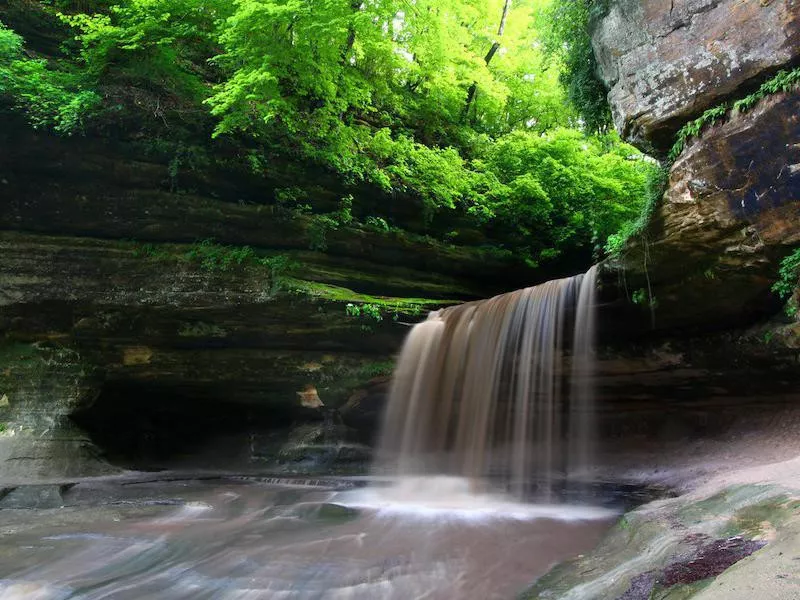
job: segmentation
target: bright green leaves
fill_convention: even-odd
[[[0,23],[0,59],[4,64],[9,61],[21,58],[22,52],[23,42],[21,37]]]
[[[93,91],[82,89],[80,78],[73,74],[48,68],[47,60],[33,59],[23,54],[21,37],[7,28],[0,21],[0,97],[5,98],[15,109],[24,112],[29,123],[35,128],[51,128],[63,134],[71,134],[80,128],[83,117],[99,104],[99,98]]]
[[[542,25],[546,48],[549,54],[558,58],[564,64],[560,77],[569,99],[583,122],[583,126],[590,132],[605,132],[611,124],[611,116],[606,96],[607,91],[597,75],[597,63],[592,49],[590,35],[590,22],[607,12],[607,0],[555,0],[542,15],[543,20],[546,25]]]
[[[786,306],[786,314],[791,317],[796,317],[798,313],[798,309],[795,293],[800,286],[800,248],[796,250],[784,258],[780,265],[778,281],[773,285],[772,290],[778,294],[782,299],[788,299],[789,301]]]
[[[66,131],[79,127],[81,114],[100,99],[89,88],[102,91],[108,121],[149,131],[170,127],[172,135],[195,136],[214,127],[216,136],[227,136],[247,156],[254,173],[268,173],[271,158],[323,166],[360,194],[374,185],[386,194],[375,194],[361,207],[358,193],[348,209],[350,216],[369,214],[377,229],[387,230],[394,214],[422,213],[425,231],[450,241],[473,239],[536,263],[578,249],[601,247],[606,237],[634,218],[644,199],[650,165],[632,148],[611,137],[585,136],[585,130],[602,129],[606,122],[577,101],[578,111],[568,105],[558,80],[562,69],[587,76],[589,7],[581,0],[555,5],[549,0],[288,0],[120,0],[101,14],[61,15],[75,35],[72,74],[48,69],[46,63],[23,57],[19,37],[0,28],[0,92],[28,112],[31,123]],[[320,250],[334,219],[309,196],[303,208],[314,215]],[[415,203],[412,211],[376,206],[375,199]]]
[[[762,99],[773,94],[790,91],[800,85],[800,67],[789,71],[781,70],[773,77],[761,85],[758,90],[734,102],[726,102],[707,110],[698,118],[689,122],[681,128],[676,136],[676,140],[668,155],[668,161],[673,162],[680,156],[689,140],[700,136],[705,128],[725,119],[731,111],[746,112],[755,106]]]
[[[194,101],[208,96],[206,62],[217,53],[216,23],[230,14],[229,3],[222,0],[129,0],[111,8],[108,14],[87,14],[61,15],[62,20],[71,26],[77,32],[76,39],[80,44],[80,55],[85,75],[97,83],[144,87],[156,93],[168,93]]]
[[[639,214],[646,199],[648,182],[659,168],[647,160],[633,147],[620,143],[616,137],[588,138],[573,130],[559,129],[542,136],[524,132],[517,132],[500,139],[489,152],[483,166],[495,182],[483,195],[483,203],[490,214],[508,228],[507,236],[518,239],[518,243],[527,247],[533,260],[555,256],[569,248],[592,243],[597,246],[604,244],[606,239]],[[487,214],[485,209],[475,208],[473,212]]]

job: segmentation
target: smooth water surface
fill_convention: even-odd
[[[511,598],[554,564],[593,548],[614,517],[606,510],[527,505],[491,496],[473,496],[462,479],[415,480],[390,489],[355,489],[342,492],[323,487],[280,485],[249,479],[190,479],[169,481],[162,478],[154,481],[128,480],[82,482],[64,492],[64,508],[0,510],[0,599],[9,599],[217,599],[474,599]]]

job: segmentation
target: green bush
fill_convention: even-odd
[[[4,98],[13,108],[23,113],[32,127],[36,129],[51,129],[64,134],[71,134],[80,131],[84,118],[99,106],[100,98],[95,92],[82,88],[81,77],[73,73],[50,69],[46,60],[29,58],[23,52],[23,39],[0,22],[0,98]]]
[[[772,288],[781,298],[790,300],[787,304],[786,311],[789,316],[796,316],[798,312],[798,307],[793,298],[794,293],[800,283],[800,247],[786,257],[782,260],[779,270],[779,278]]]

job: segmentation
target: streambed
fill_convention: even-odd
[[[120,478],[87,480],[68,485],[27,489],[27,502],[41,507],[0,509],[0,598],[33,600],[90,599],[246,599],[410,598],[482,600],[512,598],[553,565],[583,553],[594,547],[618,516],[611,510],[516,504],[498,505],[496,500],[461,497],[458,485],[445,496],[439,482],[416,486],[433,492],[441,501],[432,511],[425,508],[427,500],[394,502],[370,490],[354,489],[351,482],[268,481],[255,478],[158,476],[150,478]],[[7,494],[5,506],[14,498]]]

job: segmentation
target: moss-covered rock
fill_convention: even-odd
[[[627,600],[679,600],[704,597],[703,592],[717,586],[715,578],[725,577],[731,567],[757,551],[746,568],[759,570],[759,555],[773,544],[792,543],[800,529],[800,503],[796,492],[773,486],[743,485],[726,489],[706,498],[696,495],[653,502],[624,515],[595,550],[570,562],[557,566],[522,595],[521,599],[603,600],[616,598]],[[775,588],[785,589],[784,582],[776,581]],[[733,597],[715,594],[714,598]]]
[[[800,151],[795,143],[800,135],[800,90],[767,97],[747,113],[733,113],[728,120],[707,129],[701,137],[692,141],[671,169],[666,193],[652,221],[641,236],[633,239],[620,256],[604,263],[603,279],[608,300],[626,298],[617,304],[622,312],[617,320],[612,313],[606,321],[619,332],[697,332],[744,326],[779,311],[782,303],[771,291],[782,259],[800,244],[800,178],[798,170]]]

